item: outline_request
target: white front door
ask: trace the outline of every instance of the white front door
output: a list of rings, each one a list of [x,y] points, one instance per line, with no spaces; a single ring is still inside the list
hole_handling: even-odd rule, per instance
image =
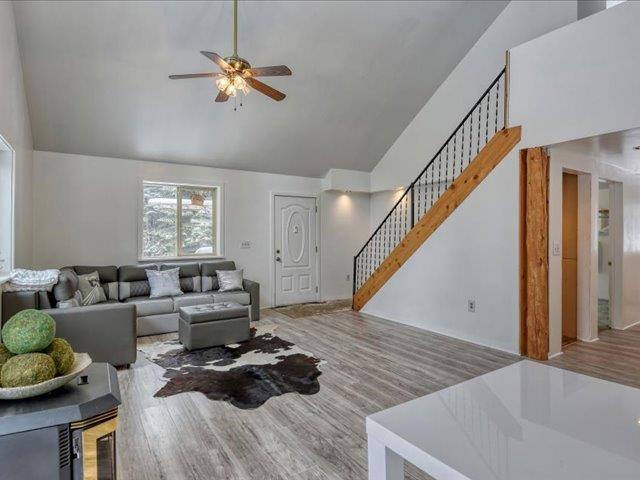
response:
[[[275,281],[275,296],[276,306],[318,301],[317,265],[316,222],[316,198],[289,196],[283,196],[277,195],[275,199],[274,225],[275,239],[274,243]]]

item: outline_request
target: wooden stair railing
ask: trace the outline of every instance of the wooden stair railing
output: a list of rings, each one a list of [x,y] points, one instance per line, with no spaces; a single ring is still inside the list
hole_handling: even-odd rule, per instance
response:
[[[389,254],[356,292],[353,298],[353,309],[359,311],[413,254],[437,229],[487,176],[513,148],[520,140],[522,128],[518,126],[498,131],[485,146],[476,157],[450,185],[426,213],[404,237],[401,241]]]
[[[354,258],[353,277],[353,309],[360,310],[366,303],[473,190],[520,140],[520,127],[507,129],[508,110],[507,103],[508,72],[506,66],[490,85],[418,176],[404,191],[394,206]]]

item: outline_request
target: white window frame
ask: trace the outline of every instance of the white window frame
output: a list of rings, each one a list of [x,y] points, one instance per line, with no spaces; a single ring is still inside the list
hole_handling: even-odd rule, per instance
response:
[[[9,222],[10,226],[9,241],[9,250],[6,254],[6,261],[4,265],[0,265],[0,285],[9,278],[9,272],[14,269],[15,253],[15,204],[16,184],[15,151],[9,143],[0,134],[0,151],[5,152],[10,158],[10,165],[8,166],[10,170],[10,176],[9,180],[10,184],[9,203],[10,215]]]
[[[201,184],[197,182],[185,181],[162,181],[140,178],[138,188],[138,249],[137,256],[139,261],[170,261],[179,260],[186,261],[190,260],[217,259],[225,258],[224,253],[224,184]],[[215,192],[217,209],[216,220],[216,225],[217,233],[216,237],[217,249],[217,254],[211,254],[199,255],[191,254],[181,255],[179,251],[180,249],[180,215],[178,215],[176,236],[177,246],[177,256],[169,256],[151,257],[143,255],[144,221],[144,188],[145,184],[151,184],[162,185],[186,188],[203,189],[211,189]],[[180,212],[180,198],[178,198],[177,212]]]

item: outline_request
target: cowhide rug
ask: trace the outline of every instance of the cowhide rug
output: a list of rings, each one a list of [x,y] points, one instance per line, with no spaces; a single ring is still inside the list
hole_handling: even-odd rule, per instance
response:
[[[254,409],[264,404],[269,398],[293,392],[305,395],[313,395],[321,389],[317,378],[322,374],[318,367],[326,362],[317,359],[294,344],[274,335],[277,326],[272,324],[251,328],[251,338],[244,343],[198,350],[188,351],[176,340],[153,343],[139,347],[149,360],[166,369],[163,377],[169,381],[153,396],[164,397],[192,391],[200,392],[212,400],[226,401],[241,409]]]

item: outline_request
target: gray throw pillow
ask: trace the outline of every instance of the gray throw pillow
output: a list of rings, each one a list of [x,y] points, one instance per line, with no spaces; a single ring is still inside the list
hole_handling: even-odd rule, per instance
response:
[[[62,268],[60,271],[57,284],[53,288],[54,298],[59,302],[65,301],[73,298],[76,291],[78,291],[78,276],[75,271],[69,268]]]
[[[179,268],[170,269],[162,271],[152,270],[145,270],[148,278],[150,289],[150,298],[157,298],[161,297],[182,295],[183,293],[180,287]]]
[[[219,287],[219,292],[225,292],[232,291],[243,290],[243,269],[238,270],[220,270],[216,271],[218,279]]]
[[[82,275],[78,275],[78,288],[82,297],[82,305],[85,306],[99,303],[106,302],[106,296],[104,290],[101,285],[99,275],[97,271],[91,273]]]

